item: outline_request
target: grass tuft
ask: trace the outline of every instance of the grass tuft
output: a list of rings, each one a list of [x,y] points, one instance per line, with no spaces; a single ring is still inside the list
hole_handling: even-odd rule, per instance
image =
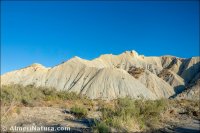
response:
[[[85,118],[87,116],[88,110],[87,109],[83,107],[79,107],[76,105],[72,107],[70,111],[70,112],[76,116],[78,118]]]

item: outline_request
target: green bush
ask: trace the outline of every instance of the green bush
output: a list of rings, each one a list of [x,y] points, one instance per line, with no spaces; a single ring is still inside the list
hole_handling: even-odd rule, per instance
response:
[[[126,116],[134,117],[138,117],[139,115],[139,111],[140,111],[138,107],[136,106],[135,101],[128,97],[124,98],[122,98],[118,99],[118,101],[116,107],[116,112],[118,116],[120,116],[124,117],[125,120],[126,118]]]
[[[124,98],[118,98],[114,108],[103,106],[100,110],[102,113],[102,121],[103,121],[108,125],[116,128],[122,130],[126,130],[128,129],[124,129],[124,125],[131,125],[134,121],[138,123],[136,124],[139,124],[140,128],[145,129],[143,128],[151,127],[151,128],[158,124],[161,112],[163,111],[167,104],[164,99],[158,100],[134,100],[128,97]]]
[[[104,122],[95,122],[95,126],[94,128],[95,132],[97,130],[98,133],[107,133],[111,132],[109,126]]]
[[[145,127],[145,126],[153,128],[158,124],[161,112],[164,110],[167,105],[167,103],[165,99],[162,99],[158,100],[136,100],[136,103],[135,103],[137,107],[138,108],[140,109],[138,117],[138,119],[140,123],[141,127]]]
[[[57,94],[56,90],[52,88],[48,88],[47,90],[47,88],[43,88],[42,91],[42,92],[44,95],[44,100],[49,101],[58,99],[57,98]]]
[[[72,107],[70,111],[71,113],[75,115],[75,116],[79,118],[83,118],[87,116],[88,110],[87,109],[83,107],[79,107],[76,105]]]

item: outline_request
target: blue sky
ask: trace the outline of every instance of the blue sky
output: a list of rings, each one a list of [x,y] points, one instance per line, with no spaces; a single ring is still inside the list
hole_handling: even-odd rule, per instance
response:
[[[36,62],[44,65],[45,66],[53,66],[74,56],[78,56],[87,59],[92,59],[106,53],[119,54],[127,50],[135,50],[140,54],[148,56],[173,55],[186,58],[199,55],[199,6],[198,1],[180,1],[172,2],[166,1],[138,2],[125,1],[127,2],[118,1],[114,2],[114,1],[107,2],[103,1],[94,2],[88,1],[83,2],[77,1],[73,2],[59,1],[61,2],[49,1],[35,1],[29,2],[23,1],[19,2],[15,1],[6,2],[4,1],[1,5],[1,73],[22,68]]]

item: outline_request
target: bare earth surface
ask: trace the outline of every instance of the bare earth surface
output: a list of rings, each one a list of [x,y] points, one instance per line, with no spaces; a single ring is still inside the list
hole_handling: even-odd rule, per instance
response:
[[[159,130],[159,132],[172,133],[199,133],[200,131],[200,121],[198,120],[197,120],[190,118],[187,118],[183,119],[184,120],[177,122],[179,123],[172,123],[174,122],[169,123],[170,125],[169,127],[162,129]]]
[[[5,123],[8,130],[10,128],[8,127],[15,125],[21,127],[37,126],[62,127],[70,127],[72,131],[75,131],[80,132],[85,130],[91,126],[91,121],[88,117],[88,119],[77,119],[71,114],[67,110],[59,108],[51,107],[22,107],[21,110],[20,114],[14,113],[10,116],[9,120]]]

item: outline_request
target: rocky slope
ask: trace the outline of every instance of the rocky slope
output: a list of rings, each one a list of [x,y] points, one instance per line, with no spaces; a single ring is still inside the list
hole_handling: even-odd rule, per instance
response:
[[[176,96],[176,99],[180,99],[195,100],[200,100],[200,80],[199,80],[193,84],[189,86],[181,93]]]
[[[167,98],[175,95],[184,91],[186,87],[194,83],[199,79],[200,67],[200,61],[199,57],[193,57],[189,59],[185,59],[172,56],[148,57],[141,55],[134,51],[128,51],[118,55],[107,54],[100,57],[90,61],[75,57],[63,63],[51,68],[47,68],[39,64],[34,64],[25,68],[7,73],[1,76],[1,85],[18,84],[27,85],[32,84],[36,86],[54,87],[59,90],[64,90],[73,91],[79,93],[84,94],[93,99],[116,99],[114,98],[129,96],[135,98],[143,97],[149,99]]]

